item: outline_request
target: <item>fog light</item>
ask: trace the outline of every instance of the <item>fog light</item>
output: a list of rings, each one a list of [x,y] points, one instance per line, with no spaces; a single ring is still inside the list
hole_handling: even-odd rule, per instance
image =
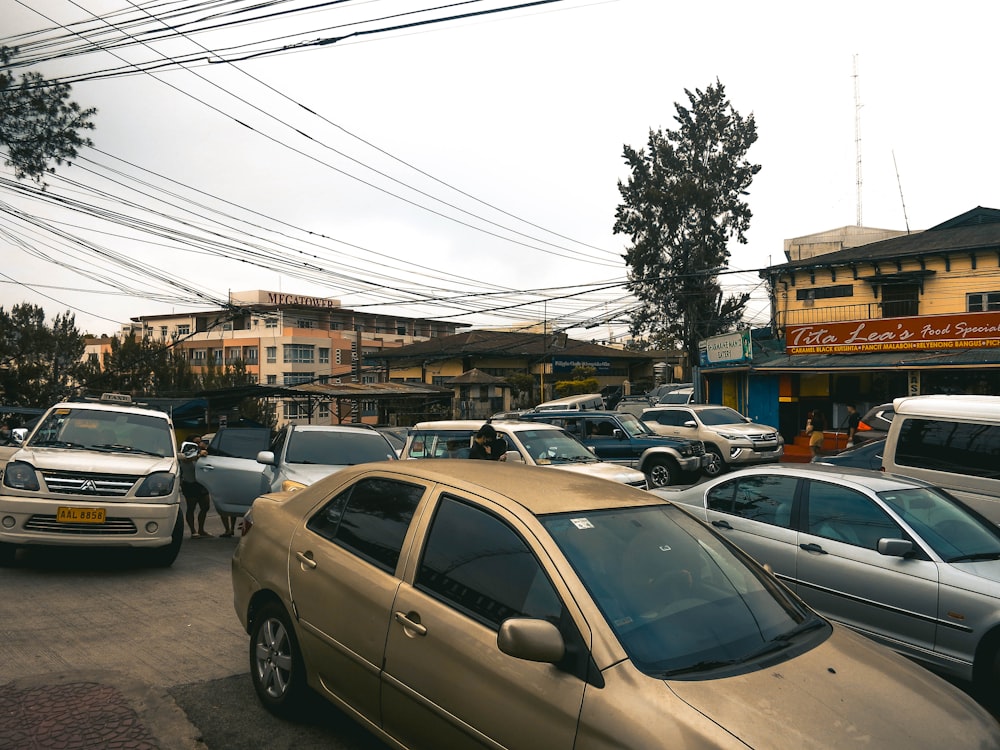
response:
[[[4,528],[12,528],[15,526],[16,522],[15,518],[9,515],[3,517],[0,521]]]
[[[156,533],[158,529],[158,523],[154,521],[148,521],[145,526],[147,533],[152,534]]]

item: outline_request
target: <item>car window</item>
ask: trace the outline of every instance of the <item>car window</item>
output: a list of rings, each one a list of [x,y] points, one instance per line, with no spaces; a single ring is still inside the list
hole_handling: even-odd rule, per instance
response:
[[[308,529],[346,549],[389,573],[394,573],[407,529],[423,492],[422,486],[381,478],[365,478],[340,493],[322,507],[307,523]]]
[[[663,410],[644,415],[644,420],[647,421],[652,417],[654,421],[666,426],[683,426],[686,421],[692,418],[689,412],[682,410]]]
[[[221,430],[214,436],[209,448],[209,455],[224,457],[254,459],[260,451],[268,450],[269,438],[269,431],[265,429],[245,429],[236,428]]]
[[[699,410],[698,414],[703,424],[712,426],[738,424],[743,424],[745,421],[740,413],[728,407],[720,407],[716,408]]]
[[[336,464],[353,465],[361,463],[381,461],[396,457],[390,444],[376,431],[295,430],[290,434],[284,459],[285,463],[300,464]]]
[[[900,429],[896,446],[895,464],[986,478],[1000,478],[1000,425],[975,424],[931,419],[906,418]]]
[[[512,617],[528,617],[546,619],[558,625],[562,617],[562,603],[540,564],[526,543],[508,524],[493,515],[451,496],[442,497],[432,522],[415,583],[416,587],[496,630],[505,619]]]
[[[706,496],[709,509],[740,516],[752,520],[787,528],[791,527],[792,508],[798,483],[797,477],[763,474],[756,474],[731,480],[718,485],[710,490]]]
[[[909,538],[894,520],[870,498],[850,488],[824,482],[809,480],[807,484],[808,500],[807,531],[812,534],[870,549],[876,549],[879,538],[905,539]]]
[[[987,558],[1000,555],[1000,528],[973,512],[942,491],[928,487],[880,492],[879,497],[895,512],[945,561],[951,562],[978,557]]]

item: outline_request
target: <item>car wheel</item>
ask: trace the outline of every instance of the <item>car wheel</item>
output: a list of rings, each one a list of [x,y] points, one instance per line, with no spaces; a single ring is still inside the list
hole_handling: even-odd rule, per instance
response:
[[[0,567],[8,566],[13,564],[15,560],[17,547],[14,545],[6,543],[0,543]]]
[[[707,462],[703,467],[704,474],[710,477],[714,477],[719,475],[725,471],[725,464],[719,450],[713,446],[706,446],[706,454]]]
[[[992,710],[1000,710],[1000,696],[997,689],[1000,684],[1000,635],[993,633],[988,642],[983,644],[982,651],[985,655],[981,659],[977,658],[975,666],[973,679],[976,696]]]
[[[149,566],[154,567],[170,567],[177,558],[183,540],[184,532],[184,517],[179,505],[174,528],[172,532],[170,543],[164,546],[147,551],[147,556],[146,561]]]
[[[263,607],[253,620],[249,652],[252,681],[258,698],[267,710],[281,718],[293,718],[302,708],[308,693],[305,676],[305,670],[296,638],[288,617],[283,607],[275,602]]]
[[[679,476],[679,469],[668,459],[661,458],[651,459],[646,468],[647,482],[650,488],[657,488],[670,486],[676,482]]]

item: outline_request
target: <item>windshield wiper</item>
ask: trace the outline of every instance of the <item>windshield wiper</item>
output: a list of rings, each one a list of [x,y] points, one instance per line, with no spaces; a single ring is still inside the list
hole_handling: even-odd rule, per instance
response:
[[[950,563],[970,561],[991,560],[996,560],[1000,559],[1000,552],[980,552],[982,553],[977,553],[962,555],[947,559],[945,562]]]
[[[120,444],[101,444],[90,446],[91,449],[104,450],[115,452],[137,453],[159,457],[164,457],[160,453],[136,447]]]
[[[72,449],[83,449],[86,447],[82,444],[61,440],[44,440],[42,441],[34,441],[29,447],[58,447]]]
[[[702,672],[711,670],[723,667],[732,666],[741,662],[742,660],[733,659],[729,660],[706,660],[687,666],[664,671],[659,673],[659,677],[668,677],[682,674]]]

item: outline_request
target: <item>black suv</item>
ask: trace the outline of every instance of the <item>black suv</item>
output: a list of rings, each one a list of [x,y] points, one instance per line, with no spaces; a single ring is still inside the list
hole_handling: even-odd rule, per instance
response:
[[[645,474],[650,488],[664,487],[680,482],[685,473],[700,472],[704,464],[705,454],[704,444],[700,441],[658,435],[632,414],[613,411],[566,411],[529,412],[519,415],[520,420],[542,421],[562,427],[579,439],[602,460],[626,465],[640,470]]]

